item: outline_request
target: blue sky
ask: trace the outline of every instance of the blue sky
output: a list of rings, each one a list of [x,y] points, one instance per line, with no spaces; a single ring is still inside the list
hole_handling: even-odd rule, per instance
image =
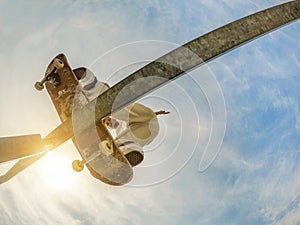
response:
[[[87,171],[77,174],[71,171],[71,162],[79,157],[74,147],[68,142],[36,163],[9,182],[0,186],[0,208],[1,224],[151,224],[300,224],[300,154],[299,150],[300,112],[299,99],[300,69],[299,21],[260,38],[217,59],[147,96],[141,101],[157,110],[163,108],[172,111],[171,115],[160,118],[161,132],[156,141],[146,148],[146,159],[141,166],[135,169],[135,179],[126,187],[110,187],[92,178]],[[42,77],[45,69],[52,57],[61,52],[66,54],[72,67],[90,67],[100,80],[105,80],[112,84],[146,63],[173,48],[229,22],[263,9],[286,1],[275,0],[257,1],[230,0],[168,1],[129,1],[125,3],[118,1],[4,1],[0,2],[0,65],[2,69],[2,81],[0,85],[0,136],[40,133],[44,136],[60,122],[46,92],[36,92],[33,87],[34,82]],[[219,141],[223,141],[217,158],[207,170],[200,172],[200,160],[206,148],[212,155],[217,152]],[[10,165],[0,165],[0,171],[5,171]]]

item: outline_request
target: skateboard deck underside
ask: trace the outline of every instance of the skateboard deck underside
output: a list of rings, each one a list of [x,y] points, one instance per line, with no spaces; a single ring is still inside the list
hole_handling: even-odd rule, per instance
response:
[[[132,178],[133,174],[132,169],[124,155],[120,152],[108,130],[106,128],[101,122],[93,127],[84,130],[84,131],[77,135],[72,140],[81,156],[86,163],[86,166],[94,177],[110,185],[122,185],[128,183]],[[59,116],[62,122],[66,121],[67,119],[71,117],[74,109],[74,99],[77,100],[74,94],[78,94],[78,87],[79,81],[68,63],[66,58],[62,53],[54,58],[61,60],[64,64],[63,68],[57,69],[54,78],[60,80],[59,84],[52,82],[46,82],[45,85],[47,90]],[[52,59],[46,71],[46,75],[55,70]],[[107,152],[105,147],[102,142],[103,142],[111,144],[111,152]],[[89,102],[82,96],[80,105],[84,105]],[[84,123],[84,119],[79,118],[79,123]],[[83,73],[83,68],[82,67],[78,72]],[[76,103],[76,108],[78,108],[78,104]]]

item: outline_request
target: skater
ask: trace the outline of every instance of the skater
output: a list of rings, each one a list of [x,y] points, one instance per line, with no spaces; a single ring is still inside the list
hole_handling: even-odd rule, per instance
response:
[[[144,157],[143,147],[151,143],[159,133],[159,124],[156,116],[171,113],[164,110],[162,110],[155,112],[151,109],[139,103],[133,103],[111,115],[105,119],[106,126],[111,129],[115,129],[116,133],[115,141],[119,148],[133,167],[139,164],[143,161]],[[104,92],[110,88],[108,84],[98,81],[94,74],[90,70],[83,68],[74,69],[75,76],[79,79],[80,88],[86,97],[88,102],[92,101],[94,99],[100,94]]]

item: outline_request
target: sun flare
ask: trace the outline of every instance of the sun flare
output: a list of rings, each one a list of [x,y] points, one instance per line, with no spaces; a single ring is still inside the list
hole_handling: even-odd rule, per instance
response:
[[[72,170],[72,168],[70,164],[70,159],[65,158],[52,154],[53,155],[49,154],[46,156],[50,156],[44,161],[41,172],[43,178],[45,182],[49,187],[62,189],[69,188],[74,184],[75,178],[76,173]]]

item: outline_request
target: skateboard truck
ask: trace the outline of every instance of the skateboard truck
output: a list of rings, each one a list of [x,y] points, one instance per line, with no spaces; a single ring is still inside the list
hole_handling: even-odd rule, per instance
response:
[[[40,91],[44,89],[44,83],[48,81],[49,81],[55,85],[56,86],[58,86],[60,83],[60,79],[58,75],[55,73],[57,73],[57,69],[62,69],[64,66],[64,64],[60,59],[56,58],[53,62],[53,67],[54,67],[50,73],[46,74],[44,78],[40,81],[37,81],[34,86],[38,91]]]
[[[105,155],[108,156],[113,154],[113,146],[112,142],[106,139],[105,139],[98,145],[102,147],[102,150]],[[72,163],[72,167],[76,172],[80,172],[84,169],[84,165],[88,163],[92,160],[85,161],[87,160],[74,160]],[[97,151],[94,155],[90,156],[91,160],[92,159],[100,154]]]

